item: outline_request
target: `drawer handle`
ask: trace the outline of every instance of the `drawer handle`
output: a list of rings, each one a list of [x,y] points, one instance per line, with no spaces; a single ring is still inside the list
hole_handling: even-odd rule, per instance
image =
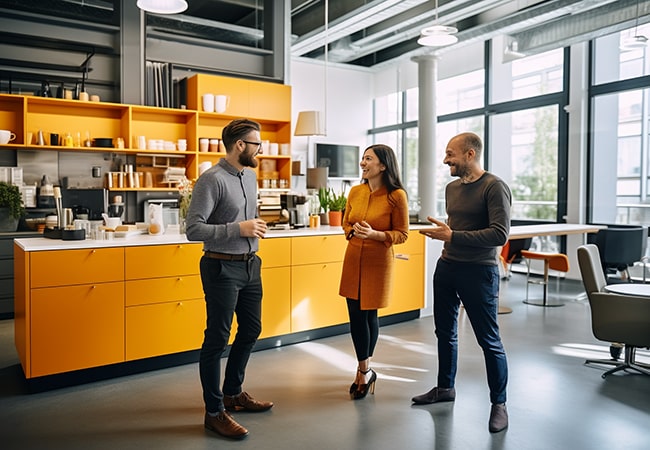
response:
[[[177,281],[181,282],[179,281],[182,281],[182,279],[183,278],[179,277],[178,276]]]
[[[183,302],[178,302],[177,306],[180,306],[178,307],[183,306]]]
[[[94,285],[93,284],[92,289],[96,289],[97,287],[98,286]]]
[[[90,252],[92,253],[96,253],[96,250],[94,249]]]
[[[403,254],[399,253],[394,255],[396,259],[407,260],[407,262],[410,258],[408,254]]]

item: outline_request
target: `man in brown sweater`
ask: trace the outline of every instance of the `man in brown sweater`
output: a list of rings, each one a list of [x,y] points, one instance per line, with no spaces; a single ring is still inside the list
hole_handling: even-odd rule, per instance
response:
[[[443,250],[434,274],[434,316],[435,332],[438,339],[438,385],[426,393],[413,397],[414,404],[427,404],[455,400],[455,378],[457,367],[458,342],[457,331],[459,307],[462,302],[484,356],[492,406],[489,421],[489,432],[499,432],[508,427],[508,418],[506,407],[507,363],[505,351],[501,342],[497,320],[499,277],[497,262],[497,248],[507,241],[510,223],[511,191],[504,181],[482,168],[480,162],[482,150],[481,138],[472,133],[462,133],[451,139],[447,147],[444,161],[450,168],[450,174],[459,178],[447,184],[445,196],[448,219],[447,223],[428,217],[437,227],[423,231],[427,236],[444,242]]]

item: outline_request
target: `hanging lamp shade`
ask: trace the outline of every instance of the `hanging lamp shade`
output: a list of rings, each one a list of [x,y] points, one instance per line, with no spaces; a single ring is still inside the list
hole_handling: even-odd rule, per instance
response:
[[[174,14],[183,12],[188,8],[188,4],[186,0],[137,0],[137,6],[141,9],[148,12],[160,14]]]
[[[305,136],[326,135],[320,111],[301,111],[298,115],[294,136]]]
[[[630,51],[634,50],[643,49],[647,46],[648,42],[648,38],[643,35],[635,35],[635,36],[627,38],[621,43],[620,49],[624,51]]]
[[[422,29],[420,37],[417,42],[421,45],[425,46],[438,47],[455,44],[458,40],[457,36],[454,34],[458,32],[457,28],[448,26],[438,25],[433,26]]]

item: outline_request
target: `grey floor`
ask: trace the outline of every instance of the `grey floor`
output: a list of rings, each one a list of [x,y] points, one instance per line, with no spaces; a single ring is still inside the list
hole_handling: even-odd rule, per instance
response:
[[[460,353],[456,403],[412,407],[410,396],[426,391],[435,383],[436,353],[431,317],[383,327],[373,365],[379,375],[375,395],[360,401],[351,401],[346,393],[356,368],[349,336],[344,335],[253,353],[244,388],[254,396],[275,401],[275,407],[269,412],[258,414],[237,413],[236,418],[251,431],[246,441],[229,441],[203,429],[203,409],[196,363],[183,366],[27,395],[13,344],[13,320],[0,321],[0,448],[9,449],[287,449],[633,449],[650,448],[650,377],[627,373],[601,379],[602,369],[583,365],[584,357],[608,357],[608,344],[596,341],[591,334],[587,302],[574,299],[582,292],[578,282],[563,283],[565,307],[547,309],[523,304],[523,276],[516,274],[502,288],[502,304],[511,307],[514,313],[498,316],[510,364],[509,398],[510,428],[494,436],[487,431],[489,404],[482,356],[476,344],[467,318],[463,315],[460,322]],[[650,362],[650,353],[640,352],[640,360]]]

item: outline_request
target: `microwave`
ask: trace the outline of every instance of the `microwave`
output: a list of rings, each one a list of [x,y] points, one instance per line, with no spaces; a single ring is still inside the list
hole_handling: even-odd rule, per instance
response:
[[[180,223],[179,218],[179,199],[147,199],[143,201],[144,209],[144,219],[145,223],[149,224],[149,204],[161,204],[163,207],[163,225],[166,229],[168,225],[175,225]]]

